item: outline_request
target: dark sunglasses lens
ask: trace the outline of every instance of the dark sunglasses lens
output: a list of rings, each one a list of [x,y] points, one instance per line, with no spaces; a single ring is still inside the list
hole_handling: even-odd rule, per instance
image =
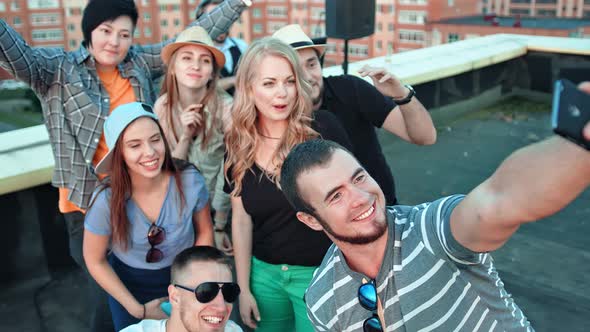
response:
[[[360,286],[358,292],[358,298],[360,303],[365,309],[373,311],[377,309],[377,294],[375,286],[371,283],[367,283]]]
[[[370,318],[369,318],[364,322],[363,327],[363,331],[366,332],[381,332],[384,330],[383,329],[380,322],[379,321],[378,317],[374,316]]]
[[[236,300],[240,293],[240,289],[238,285],[235,283],[227,283],[229,284],[224,284],[222,287],[222,293],[225,301],[229,303],[233,303]]]
[[[195,293],[197,300],[201,303],[207,303],[212,301],[217,295],[219,291],[219,286],[217,283],[211,282],[206,282],[201,284],[195,289]]]
[[[162,251],[156,248],[152,248],[147,252],[146,257],[146,262],[151,263],[155,263],[159,262],[163,259],[163,255],[164,256]]]
[[[153,225],[149,227],[148,234],[148,241],[150,245],[155,246],[160,244],[164,241],[165,237],[165,232],[163,228]]]

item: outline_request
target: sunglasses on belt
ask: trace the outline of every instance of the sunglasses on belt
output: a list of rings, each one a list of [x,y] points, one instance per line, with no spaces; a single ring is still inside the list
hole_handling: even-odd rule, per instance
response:
[[[233,303],[238,297],[240,293],[240,288],[238,284],[233,282],[204,282],[196,287],[194,289],[177,284],[174,284],[174,286],[194,293],[196,298],[198,302],[203,303],[208,303],[215,299],[219,293],[220,290],[225,301],[229,303]]]

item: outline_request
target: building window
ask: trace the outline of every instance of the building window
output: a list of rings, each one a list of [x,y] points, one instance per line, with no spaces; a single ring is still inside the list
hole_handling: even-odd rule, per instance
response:
[[[380,32],[383,30],[383,27],[381,22],[378,22],[377,25],[377,31]]]
[[[181,26],[180,25],[180,19],[176,18],[173,22],[175,27]]]
[[[180,10],[180,6],[177,4],[173,4],[172,7],[172,11],[178,11]]]
[[[388,23],[388,30],[389,32],[393,32],[394,30],[394,24],[392,23]]]
[[[30,17],[32,26],[36,26],[51,25],[59,24],[61,20],[60,19],[59,14],[32,14]]]
[[[311,13],[311,18],[317,20],[321,20],[325,15],[325,8],[313,7]]]
[[[144,6],[148,6],[150,2],[149,0],[142,0],[142,5]]]
[[[325,29],[325,25],[323,24],[312,24],[310,31],[310,34],[311,32],[313,38],[318,37],[322,37],[326,36]]]
[[[382,41],[380,40],[379,39],[376,43],[376,49],[379,51],[383,50],[382,49]]]
[[[425,5],[427,4],[427,0],[399,0],[399,4],[408,5]],[[437,0],[439,1],[441,0]]]
[[[29,9],[55,9],[60,8],[59,4],[59,0],[27,0],[27,5]]]
[[[267,33],[270,34],[271,34],[278,30],[286,25],[286,23],[284,22],[268,22],[267,25]]]
[[[423,31],[415,30],[399,30],[399,36],[400,42],[409,43],[423,44],[425,40],[424,32]]]
[[[144,36],[149,37],[151,37],[152,33],[151,28],[149,27],[145,27],[144,30]]]
[[[267,15],[268,17],[277,18],[284,18],[288,17],[288,12],[287,7],[281,6],[271,6],[267,7]]]
[[[450,33],[449,35],[448,33],[447,42],[450,43],[455,42],[460,40],[460,38],[458,34],[454,33]]]
[[[426,20],[426,12],[422,11],[411,11],[401,10],[403,11],[399,11],[398,21],[399,23],[408,24],[418,24],[422,25],[425,24]]]
[[[389,4],[383,4],[379,6],[379,11],[384,14],[388,14],[393,13],[394,9],[393,5]]]
[[[168,25],[168,20],[164,19],[162,19],[160,23],[161,26],[163,27],[167,27]]]
[[[354,45],[354,44],[349,47],[348,54],[351,56],[361,57],[365,57],[368,56],[368,46],[364,45]]]
[[[253,25],[252,29],[255,34],[261,34],[263,33],[263,29],[262,24],[261,24],[258,23]]]
[[[57,41],[62,40],[64,39],[63,32],[62,30],[58,29],[53,29],[51,30],[33,30],[32,33],[32,40],[35,41]]]
[[[337,48],[335,44],[333,43],[328,43],[326,46],[326,53],[331,54],[336,54],[337,52]]]
[[[22,23],[22,21],[20,17],[16,16],[17,17],[13,17],[13,25],[18,26],[20,26]]]
[[[512,15],[526,15],[526,16],[530,15],[530,10],[528,9],[521,9],[513,8],[509,10],[511,16]]]
[[[555,10],[552,10],[541,9],[537,10],[537,15],[540,16],[551,17],[555,17],[556,15],[556,14]]]
[[[151,20],[151,14],[149,13],[144,13],[143,16],[143,20],[146,21],[146,22]]]
[[[252,16],[255,18],[260,18],[262,15],[260,8],[253,8],[252,12]]]
[[[18,1],[14,0],[13,2],[12,0],[11,6],[11,10],[14,11],[18,11],[20,9],[20,5],[19,5]]]
[[[70,31],[74,31],[75,29],[75,25],[70,23],[70,24],[67,25],[67,30]]]
[[[0,5],[0,12],[4,12],[6,11],[6,7],[5,3],[1,2]]]
[[[77,45],[77,40],[72,39],[72,40],[69,41],[69,44],[70,48],[75,48]]]
[[[167,10],[167,5],[160,5],[159,7],[159,11],[162,12],[168,11]]]

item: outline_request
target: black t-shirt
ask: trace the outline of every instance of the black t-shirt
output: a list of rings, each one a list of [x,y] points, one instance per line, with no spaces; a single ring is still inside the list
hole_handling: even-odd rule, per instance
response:
[[[263,174],[264,170],[254,164],[250,170],[246,171],[242,183],[241,199],[245,210],[252,218],[253,228],[252,255],[258,259],[271,264],[284,264],[306,266],[319,266],[331,242],[324,232],[315,231],[305,225],[296,218],[296,212],[287,200],[280,189]],[[314,115],[312,128],[320,134],[322,138],[334,141],[349,149],[351,148],[350,142],[344,129],[336,117],[327,111],[316,111]],[[229,193],[232,189],[226,181],[224,190]]]
[[[325,109],[336,115],[341,122],[348,135],[353,147],[351,151],[354,155],[381,187],[383,191],[388,205],[395,205],[397,201],[393,176],[384,156],[374,128],[381,127],[392,109],[396,106],[392,99],[384,96],[372,85],[358,77],[346,75],[324,77],[324,94],[321,109]]]

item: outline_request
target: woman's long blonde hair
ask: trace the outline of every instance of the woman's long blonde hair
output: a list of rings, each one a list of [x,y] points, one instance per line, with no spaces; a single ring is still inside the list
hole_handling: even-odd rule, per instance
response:
[[[212,64],[213,66],[212,77],[207,83],[206,88],[206,92],[201,103],[208,108],[212,118],[210,127],[206,128],[207,121],[205,112],[203,115],[204,117],[202,121],[203,124],[196,136],[202,135],[201,149],[205,150],[214,129],[218,127],[221,120],[221,110],[222,104],[221,99],[222,91],[218,91],[217,82],[221,68],[217,64],[212,56],[213,60]],[[160,96],[167,94],[166,102],[163,105],[165,109],[165,118],[163,123],[167,128],[171,136],[177,143],[179,140],[179,136],[175,129],[176,125],[174,115],[175,107],[179,101],[179,96],[178,83],[175,74],[175,62],[180,48],[174,52],[170,58],[161,88]]]
[[[265,37],[252,43],[240,59],[236,77],[236,90],[232,112],[231,127],[225,136],[227,152],[227,158],[224,167],[226,179],[231,171],[232,196],[240,195],[242,188],[242,180],[246,172],[254,165],[256,152],[261,143],[261,138],[258,132],[258,112],[256,108],[252,91],[252,83],[259,67],[263,60],[269,56],[276,56],[287,60],[290,64],[295,77],[297,95],[293,109],[289,115],[287,131],[282,137],[278,147],[271,159],[276,162],[277,171],[267,175],[277,186],[280,179],[280,168],[286,156],[295,145],[319,135],[310,127],[312,110],[311,97],[311,86],[304,78],[299,62],[297,53],[288,45],[275,38]]]

